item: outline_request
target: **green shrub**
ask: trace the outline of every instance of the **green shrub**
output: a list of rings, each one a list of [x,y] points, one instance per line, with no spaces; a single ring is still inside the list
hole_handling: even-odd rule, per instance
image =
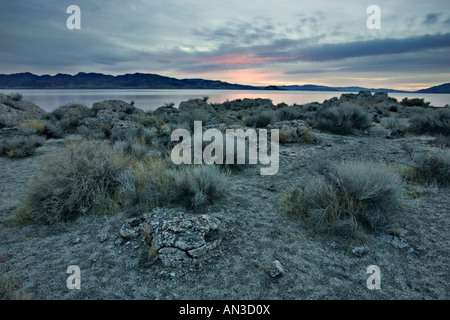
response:
[[[403,188],[401,180],[394,170],[382,163],[376,162],[348,161],[328,166],[323,170],[322,175],[309,179],[283,196],[280,201],[281,207],[287,212],[298,218],[303,219],[316,231],[337,233],[343,235],[357,235],[369,230],[385,230],[391,227],[396,213],[400,210]]]
[[[444,109],[438,109],[430,110],[425,113],[413,116],[410,120],[409,130],[414,133],[419,134],[441,135],[448,136],[450,135],[450,109],[442,108]]]
[[[126,163],[124,157],[105,142],[89,141],[82,142],[69,146],[57,155],[44,161],[32,184],[27,188],[23,205],[19,209],[19,215],[24,218],[36,221],[52,223],[56,221],[65,221],[70,220],[93,211],[104,212],[112,208],[114,195],[119,185],[116,179],[117,175],[125,168]]]
[[[367,111],[361,107],[345,104],[344,105],[325,108],[317,112],[317,128],[326,131],[337,134],[351,134],[354,129],[363,130],[368,129],[371,125],[370,117]]]

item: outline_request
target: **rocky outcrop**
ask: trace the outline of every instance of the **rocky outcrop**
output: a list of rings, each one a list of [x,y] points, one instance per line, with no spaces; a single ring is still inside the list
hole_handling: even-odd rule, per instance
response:
[[[287,143],[305,141],[305,134],[312,132],[311,128],[302,120],[290,120],[278,122],[271,124],[266,128],[270,130],[275,129],[279,129],[280,141]]]
[[[130,219],[124,222],[120,230],[120,235],[126,239],[134,239],[142,236],[148,247],[150,259],[158,260],[164,265],[170,267],[185,267],[194,264],[200,259],[205,258],[211,250],[215,249],[221,242],[219,229],[220,221],[216,218],[205,214],[199,215],[191,215],[179,210],[166,208],[155,208],[154,210],[143,217]]]
[[[38,106],[31,102],[22,100],[17,100],[13,99],[9,96],[0,93],[0,115],[3,119],[2,118],[2,122],[7,123],[14,125],[22,122],[25,120],[40,119],[48,113]]]

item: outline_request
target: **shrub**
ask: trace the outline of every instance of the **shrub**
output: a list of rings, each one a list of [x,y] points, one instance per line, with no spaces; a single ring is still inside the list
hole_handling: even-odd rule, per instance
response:
[[[137,211],[142,212],[158,207],[169,205],[173,197],[173,180],[169,173],[169,170],[172,164],[169,157],[164,157],[159,155],[150,157],[137,161],[132,161],[128,169],[118,175],[117,180],[120,184],[119,191],[120,195],[124,197],[124,201],[136,206]]]
[[[281,121],[292,120],[296,120],[304,118],[303,117],[303,113],[297,108],[290,107],[286,107],[282,109],[281,109],[279,113],[280,122]]]
[[[44,144],[46,138],[35,136],[18,136],[6,141],[0,148],[0,156],[7,156],[11,158],[19,158],[31,156],[34,154],[36,149]]]
[[[409,130],[414,133],[419,134],[441,135],[448,136],[450,135],[450,110],[444,108],[442,109],[437,109],[418,115],[416,115],[410,119],[410,123]]]
[[[351,134],[354,129],[365,130],[372,126],[368,112],[360,107],[351,105],[344,104],[339,107],[331,107],[320,110],[317,115],[317,127],[318,129],[338,134]]]
[[[446,136],[440,135],[438,137],[437,135],[431,144],[433,144],[432,145],[444,148],[450,148],[450,136]]]
[[[180,168],[175,170],[171,170],[170,174],[173,180],[174,194],[175,200],[190,209],[202,210],[206,208],[206,206],[212,204],[225,198],[229,191],[229,185],[228,174],[221,170],[217,166],[211,165],[191,165],[189,166],[183,166]]]
[[[274,112],[270,110],[266,110],[261,112],[256,115],[250,116],[250,117],[246,119],[245,124],[246,126],[251,127],[262,128],[267,127],[270,123],[274,122],[275,117],[275,113]]]
[[[428,107],[430,106],[430,102],[425,102],[423,98],[416,98],[408,99],[406,96],[401,102],[402,105],[407,106],[413,106]]]
[[[401,199],[403,191],[402,183],[395,171],[383,163],[376,162],[348,161],[326,167],[321,175],[308,180],[300,186],[296,187],[281,198],[280,205],[287,212],[301,219],[305,219],[315,231],[338,233],[344,235],[356,235],[368,230],[383,230],[391,227],[395,213],[401,208]]]
[[[409,181],[417,183],[421,183],[442,185],[446,185],[450,184],[450,149],[433,149],[425,155],[415,158],[413,166],[403,172],[404,178]]]
[[[36,133],[40,135],[44,135],[47,138],[63,138],[63,131],[61,126],[55,124],[49,121],[33,120],[28,120],[19,125],[19,130],[21,130],[24,134],[28,135]]]
[[[44,161],[32,184],[27,188],[23,205],[19,208],[19,214],[23,217],[31,220],[52,223],[56,221],[64,221],[71,220],[83,214],[89,213],[95,210],[102,212],[112,208],[114,195],[118,187],[117,176],[125,167],[126,163],[124,157],[105,142],[83,141],[69,146],[57,155]]]
[[[12,93],[8,96],[10,96],[12,100],[17,101],[21,101],[23,99],[23,95],[19,93]]]

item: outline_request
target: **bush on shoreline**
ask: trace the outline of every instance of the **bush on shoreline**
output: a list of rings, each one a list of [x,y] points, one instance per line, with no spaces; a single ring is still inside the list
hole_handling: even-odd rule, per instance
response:
[[[342,104],[344,105],[324,108],[317,112],[317,128],[332,133],[345,135],[353,133],[353,129],[362,130],[367,130],[371,125],[370,117],[367,111],[360,107],[347,104]]]

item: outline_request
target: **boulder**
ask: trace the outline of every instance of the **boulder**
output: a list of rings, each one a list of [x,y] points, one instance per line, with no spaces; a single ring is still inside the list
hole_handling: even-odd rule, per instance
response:
[[[377,92],[373,94],[372,101],[375,103],[380,103],[388,101],[389,98],[387,92]]]
[[[52,113],[56,118],[58,120],[68,119],[74,121],[81,121],[91,116],[92,116],[92,109],[89,108],[84,105],[80,104],[70,104],[68,105],[62,106],[54,110]]]
[[[0,93],[0,114],[4,123],[8,123],[12,125],[15,125],[24,121],[25,120],[37,119],[41,119],[48,113],[42,109],[38,106],[31,102],[22,100],[15,100],[8,96]]]
[[[405,136],[405,133],[401,130],[397,128],[396,128],[392,130],[387,134],[386,138],[391,139],[397,139],[401,138]]]
[[[205,110],[209,113],[215,113],[215,111],[213,107],[205,101],[202,99],[189,99],[191,100],[181,102],[178,109],[181,111],[186,110],[193,110],[198,109]]]
[[[129,115],[132,114],[140,113],[144,113],[144,111],[132,105],[121,100],[103,100],[105,101],[98,102],[93,104],[92,109],[94,113],[94,114],[98,114],[99,111],[104,110],[108,111],[121,113]]]
[[[214,249],[220,244],[219,231],[220,221],[216,218],[205,214],[199,215],[192,215],[176,209],[164,208],[155,208],[153,211],[140,218],[136,218],[125,221],[120,230],[121,236],[127,239],[137,238],[138,234],[142,236],[149,249],[150,255],[154,258],[159,259],[163,265],[170,267],[185,267],[193,264],[201,259],[206,257],[210,251]]]
[[[110,136],[113,140],[117,141],[124,140],[129,141],[133,141],[134,138],[138,138],[143,137],[144,133],[144,129],[140,126],[135,123],[127,121],[123,121],[119,120],[113,126],[110,132]]]
[[[303,141],[305,133],[310,132],[311,128],[302,120],[290,120],[278,122],[271,124],[266,128],[270,130],[275,129],[279,129],[280,137],[283,137],[284,141],[288,143],[292,142],[296,142]]]

